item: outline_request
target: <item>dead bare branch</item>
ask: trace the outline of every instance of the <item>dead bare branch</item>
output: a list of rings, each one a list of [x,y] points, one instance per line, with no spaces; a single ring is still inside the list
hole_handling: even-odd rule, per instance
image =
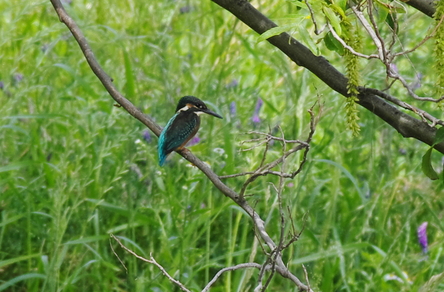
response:
[[[166,271],[164,267],[157,262],[152,255],[150,255],[150,259],[147,259],[137,254],[133,251],[125,246],[117,237],[110,233],[110,237],[114,239],[123,249],[135,257],[145,262],[155,265],[171,282],[179,287],[182,291],[191,292],[191,291],[186,288],[182,283],[175,279]]]
[[[66,25],[73,35],[85,57],[90,67],[112,97],[121,106],[130,114],[144,124],[158,136],[162,128],[155,123],[152,119],[144,114],[138,109],[116,89],[111,78],[105,72],[98,62],[84,35],[76,23],[66,12],[60,0],[50,0],[61,22]],[[241,196],[222,182],[218,176],[212,171],[210,167],[195,156],[187,148],[177,152],[197,167],[203,172],[214,185],[217,188],[226,196],[232,200],[244,210],[251,218],[259,236],[263,242],[267,245],[270,250],[274,250],[276,245],[266,230],[264,222],[252,207],[248,203],[243,196]],[[280,256],[276,260],[276,269],[281,276],[290,280],[301,290],[306,291],[312,291],[287,269]],[[190,291],[177,281],[171,277],[161,265],[157,263],[153,257],[146,259],[134,253],[131,253],[136,257],[146,262],[156,265],[171,281],[177,285],[184,291]],[[114,239],[118,240],[115,236]]]
[[[308,1],[309,0],[306,0],[304,1],[309,11],[312,22],[314,24],[315,30],[315,34],[317,35],[321,34],[324,30],[325,27],[321,30],[320,31],[312,8]]]
[[[243,263],[231,267],[227,267],[222,269],[218,271],[214,277],[212,279],[202,291],[202,292],[206,292],[209,291],[210,288],[224,272],[237,270],[240,269],[253,268],[260,269],[263,267],[259,264],[255,263]]]
[[[432,127],[439,124],[444,126],[444,121],[441,120],[436,118],[428,113],[405,102],[401,101],[390,95],[382,91],[380,91],[376,89],[370,88],[360,87],[359,90],[360,92],[365,93],[367,92],[376,95],[401,107],[417,114],[425,121],[430,121]]]

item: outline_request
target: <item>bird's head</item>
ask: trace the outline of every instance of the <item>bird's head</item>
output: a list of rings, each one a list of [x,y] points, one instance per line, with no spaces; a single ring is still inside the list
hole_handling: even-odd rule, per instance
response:
[[[205,113],[216,117],[222,119],[222,116],[221,116],[214,112],[208,109],[205,103],[199,99],[193,96],[185,96],[180,99],[176,109],[176,112],[185,111],[191,111],[198,115]]]

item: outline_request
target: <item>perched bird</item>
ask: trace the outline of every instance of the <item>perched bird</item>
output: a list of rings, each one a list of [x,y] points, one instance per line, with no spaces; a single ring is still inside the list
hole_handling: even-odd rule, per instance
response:
[[[159,166],[163,165],[168,154],[173,151],[182,149],[187,143],[197,132],[200,126],[200,115],[204,113],[214,116],[221,119],[223,117],[208,109],[204,102],[193,96],[185,96],[180,99],[176,109],[176,114],[171,118],[163,129],[159,137],[158,144],[158,148]]]

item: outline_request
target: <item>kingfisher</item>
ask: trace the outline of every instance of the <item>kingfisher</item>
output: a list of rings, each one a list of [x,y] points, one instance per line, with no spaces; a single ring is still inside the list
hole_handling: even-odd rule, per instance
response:
[[[193,138],[199,129],[200,125],[200,115],[205,113],[221,119],[223,117],[208,109],[205,103],[199,99],[193,96],[185,96],[180,99],[176,108],[176,114],[171,118],[163,129],[159,137],[158,144],[158,149],[159,165],[162,166],[165,162],[166,157],[173,151],[180,150],[184,147],[191,138]]]

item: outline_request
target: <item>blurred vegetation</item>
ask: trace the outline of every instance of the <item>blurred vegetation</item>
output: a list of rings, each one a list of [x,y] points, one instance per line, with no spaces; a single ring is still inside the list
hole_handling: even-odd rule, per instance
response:
[[[189,148],[221,175],[251,170],[260,163],[262,148],[243,152],[240,142],[253,137],[245,133],[251,129],[266,132],[280,125],[287,139],[305,139],[308,132],[309,116],[306,111],[317,102],[322,110],[305,170],[293,180],[287,181],[283,196],[298,230],[305,226],[301,238],[286,251],[283,258],[297,276],[304,280],[301,264],[306,265],[312,288],[321,291],[415,291],[434,275],[444,271],[444,205],[442,185],[426,178],[421,171],[421,156],[429,148],[418,141],[405,139],[369,112],[359,109],[360,134],[355,138],[348,129],[344,108],[346,101],[305,70],[297,66],[228,13],[209,1],[96,1],[72,0],[65,6],[87,36],[98,60],[127,98],[162,125],[173,115],[177,100],[184,95],[194,95],[206,101],[209,107],[224,116],[224,120],[203,117],[199,144]],[[171,155],[165,167],[157,166],[157,138],[122,109],[117,107],[89,68],[76,43],[65,26],[60,23],[49,1],[0,1],[1,20],[0,33],[0,211],[0,291],[179,291],[154,266],[141,262],[110,243],[109,232],[119,236],[126,245],[142,256],[152,255],[172,275],[194,291],[200,291],[220,268],[249,261],[261,263],[266,259],[255,241],[252,223],[239,208],[215,189],[205,176],[176,154]],[[292,34],[345,72],[342,56],[323,47],[310,32],[313,27],[305,12],[289,2],[272,1],[260,10],[279,24],[294,22],[300,25]],[[275,177],[264,177],[255,181],[247,190],[248,199],[266,221],[271,235],[279,236],[277,197],[270,183],[278,183]],[[433,92],[432,47],[426,44],[407,57],[400,58],[397,64],[400,73],[414,81],[418,72],[423,74],[421,93]],[[410,48],[423,38],[433,20],[410,8],[400,16],[399,38]],[[251,291],[257,278],[254,270],[240,270],[225,274],[210,291]],[[365,86],[385,87],[385,69],[376,61],[365,61],[361,74]],[[424,256],[417,239],[417,226],[428,221],[428,254]],[[297,291],[288,280],[275,276],[269,291]],[[275,142],[270,149],[270,159],[281,154],[282,146]],[[230,187],[240,190],[243,178],[226,180]],[[264,101],[258,119],[252,120],[258,98]],[[396,84],[391,94],[406,95]],[[435,165],[441,164],[441,157],[435,153],[433,159]],[[110,248],[110,244],[126,266],[127,271]],[[301,157],[294,157],[288,163],[297,165]],[[369,40],[363,39],[362,47],[370,47]],[[432,113],[440,113],[430,106]]]

